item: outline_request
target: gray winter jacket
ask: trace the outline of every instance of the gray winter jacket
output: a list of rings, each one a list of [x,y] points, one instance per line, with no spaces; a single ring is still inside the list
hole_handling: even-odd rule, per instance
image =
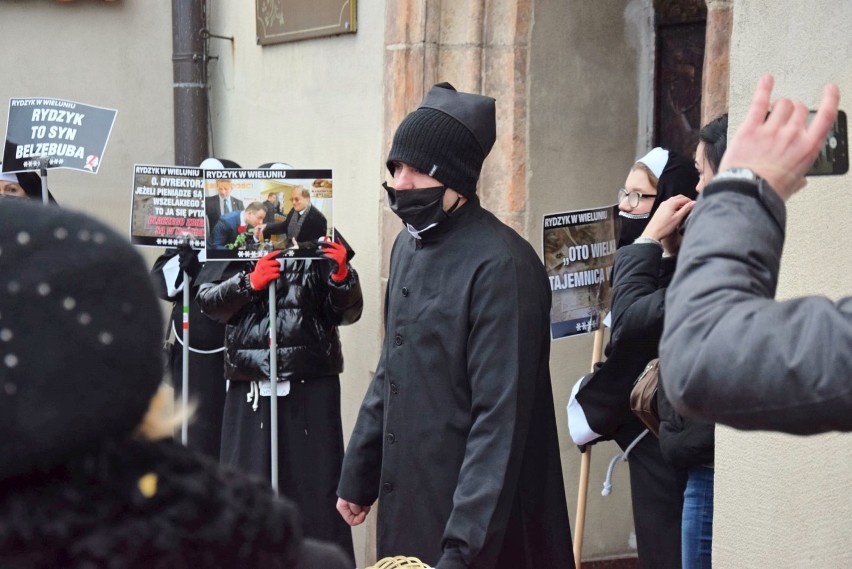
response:
[[[719,181],[708,186],[691,214],[674,279],[668,289],[664,333],[660,348],[664,387],[669,398],[680,413],[744,429],[764,429],[799,434],[852,430],[852,296],[834,302],[820,295],[774,301],[784,238],[786,215],[784,203],[766,182]]]

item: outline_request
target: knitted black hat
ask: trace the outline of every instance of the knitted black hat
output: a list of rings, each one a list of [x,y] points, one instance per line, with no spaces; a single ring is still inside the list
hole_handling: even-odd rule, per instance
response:
[[[465,196],[470,197],[474,195],[483,162],[493,146],[496,138],[495,100],[490,97],[470,93],[458,92],[450,83],[441,83],[432,87],[416,110],[409,114],[398,127],[387,160],[387,167],[393,175],[393,162],[398,161],[418,169]]]
[[[7,200],[0,207],[0,434],[0,480],[61,464],[72,455],[95,447],[106,439],[126,437],[139,424],[161,379],[163,366],[161,352],[163,327],[160,308],[144,261],[127,240],[103,224],[88,217],[58,208],[47,208],[28,200]]]

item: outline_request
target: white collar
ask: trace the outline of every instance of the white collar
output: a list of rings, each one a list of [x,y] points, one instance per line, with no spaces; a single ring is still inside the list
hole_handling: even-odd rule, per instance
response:
[[[422,239],[421,234],[434,227],[439,223],[435,222],[420,230],[418,230],[411,225],[406,223],[406,228],[409,233],[416,239]]]

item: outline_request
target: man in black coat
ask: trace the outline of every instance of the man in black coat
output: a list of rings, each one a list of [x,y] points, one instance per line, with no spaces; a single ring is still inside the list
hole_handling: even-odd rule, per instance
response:
[[[386,186],[391,208],[407,225],[394,242],[386,298],[384,342],[377,371],[365,397],[344,460],[336,508],[350,525],[361,524],[378,497],[377,556],[411,555],[438,569],[477,567],[481,569],[574,568],[549,370],[551,288],[542,263],[529,243],[480,205],[475,190],[481,167],[496,138],[495,99],[456,91],[449,83],[433,86],[419,108],[407,116],[396,132],[387,163],[395,187]]]
[[[327,220],[323,214],[311,204],[311,198],[309,190],[303,187],[298,187],[292,189],[290,200],[292,208],[288,213],[284,221],[279,223],[267,223],[262,230],[264,235],[278,235],[285,234],[288,244],[292,245],[294,240],[307,241],[312,241],[327,234]]]

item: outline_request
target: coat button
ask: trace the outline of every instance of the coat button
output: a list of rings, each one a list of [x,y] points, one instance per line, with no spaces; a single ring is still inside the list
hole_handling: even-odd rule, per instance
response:
[[[383,485],[384,491],[387,493],[389,493],[393,491],[393,485],[389,482],[385,482]]]
[[[403,340],[401,336],[400,335],[396,335],[394,341],[394,342],[396,346],[400,346],[403,344]]]
[[[389,444],[393,444],[395,441],[395,436],[393,433],[389,433],[386,435],[386,439]]]
[[[403,297],[407,297],[409,294],[409,289],[406,287],[402,287],[401,291],[403,296]]]
[[[398,394],[399,392],[399,388],[397,384],[392,382],[390,385],[392,394]]]

